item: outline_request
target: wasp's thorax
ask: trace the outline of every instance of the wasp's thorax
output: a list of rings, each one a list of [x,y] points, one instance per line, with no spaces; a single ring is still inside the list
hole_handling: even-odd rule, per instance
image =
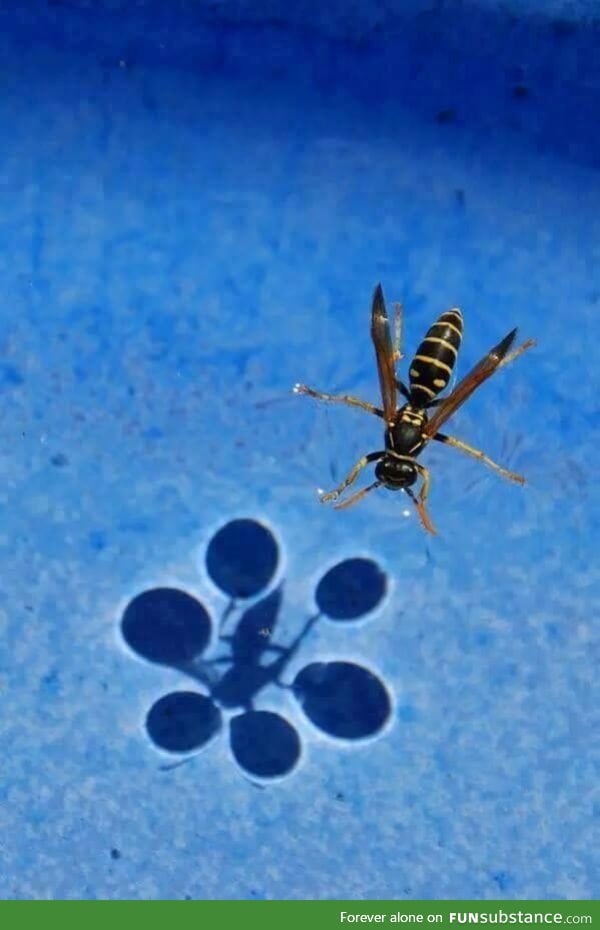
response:
[[[398,411],[394,421],[387,429],[385,439],[386,448],[392,450],[398,454],[412,456],[417,455],[424,444],[423,435],[423,428],[428,419],[425,411],[409,403],[408,403]]]

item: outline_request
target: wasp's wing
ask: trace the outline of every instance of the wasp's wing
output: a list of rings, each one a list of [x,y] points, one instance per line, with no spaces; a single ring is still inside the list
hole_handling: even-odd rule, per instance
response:
[[[372,307],[371,328],[371,334],[375,350],[384,415],[384,419],[389,423],[393,420],[396,410],[396,402],[397,392],[394,361],[394,348],[391,337],[389,321],[386,310],[383,292],[379,283],[374,292]]]
[[[458,409],[471,396],[474,391],[494,373],[507,354],[515,339],[518,330],[514,329],[477,364],[456,386],[449,396],[442,401],[423,428],[423,434],[431,439],[439,429]]]

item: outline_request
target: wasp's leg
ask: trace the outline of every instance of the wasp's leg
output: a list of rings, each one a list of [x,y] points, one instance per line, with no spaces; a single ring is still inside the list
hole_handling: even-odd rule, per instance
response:
[[[410,402],[411,396],[409,391],[405,384],[399,379],[395,379],[396,386],[405,399]]]
[[[381,481],[375,481],[375,482],[355,493],[341,503],[334,505],[334,509],[339,510],[348,508],[356,503],[369,493],[371,491],[377,488],[381,485]]]
[[[337,488],[332,491],[325,494],[321,495],[320,500],[324,503],[337,500],[343,491],[355,481],[361,470],[369,464],[384,457],[386,451],[378,451],[362,457],[357,464],[353,467],[344,480]]]
[[[424,466],[414,463],[422,479],[422,485],[417,498],[409,487],[405,489],[415,504],[423,528],[432,535],[436,535],[436,530],[429,516],[426,506],[426,501],[429,493],[430,483],[429,471]]]
[[[532,348],[537,344],[535,339],[529,339],[520,346],[515,349],[504,357],[498,366],[499,369],[512,362],[522,355],[523,353]]]
[[[499,465],[481,451],[456,438],[437,432],[433,438],[438,441],[450,445],[479,460],[497,472],[505,478],[514,482],[522,485],[526,483],[526,479],[521,475],[508,470]]]
[[[416,462],[414,464],[422,479],[422,485],[419,494],[419,500],[424,504],[428,497],[431,484],[429,470],[425,467]]]
[[[383,410],[369,403],[349,395],[333,395],[315,390],[303,384],[296,384],[293,389],[294,393],[307,395],[322,401],[343,404],[350,406],[359,408],[379,417],[383,417]]]

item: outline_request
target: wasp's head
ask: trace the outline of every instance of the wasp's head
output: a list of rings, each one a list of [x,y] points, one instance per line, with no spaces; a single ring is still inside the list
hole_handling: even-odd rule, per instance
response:
[[[415,464],[409,460],[400,459],[390,455],[386,455],[377,464],[375,470],[375,476],[385,487],[391,490],[398,490],[411,486],[416,482],[418,474]]]

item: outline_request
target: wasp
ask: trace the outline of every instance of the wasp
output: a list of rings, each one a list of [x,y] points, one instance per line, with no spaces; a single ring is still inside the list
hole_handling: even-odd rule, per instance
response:
[[[430,487],[430,471],[416,460],[431,440],[454,447],[486,464],[504,478],[521,485],[525,484],[525,478],[497,464],[483,452],[456,438],[439,431],[442,426],[494,372],[513,361],[536,344],[531,338],[513,350],[517,329],[511,331],[479,361],[469,373],[444,397],[439,396],[448,385],[455,365],[463,334],[463,317],[459,309],[453,308],[443,313],[427,331],[409,367],[409,387],[396,376],[396,364],[402,359],[401,348],[402,313],[400,305],[396,305],[394,342],[392,338],[382,287],[378,283],[373,296],[371,318],[371,336],[374,347],[379,379],[382,408],[350,395],[334,395],[314,390],[303,384],[297,384],[293,391],[324,401],[344,404],[364,410],[385,421],[384,448],[363,456],[336,489],[321,495],[321,502],[336,502],[367,465],[375,463],[375,481],[334,506],[337,510],[354,505],[373,489],[383,486],[390,490],[402,490],[413,500],[424,530],[435,535],[436,531],[427,511],[426,503]],[[420,477],[422,484],[417,495],[412,489]],[[406,402],[398,407],[398,393]]]

